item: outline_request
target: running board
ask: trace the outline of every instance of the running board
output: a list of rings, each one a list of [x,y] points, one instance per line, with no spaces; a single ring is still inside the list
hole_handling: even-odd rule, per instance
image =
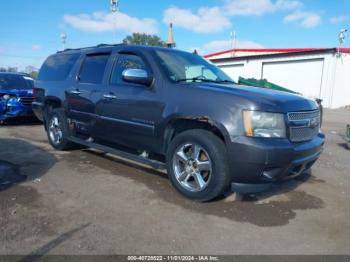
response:
[[[89,142],[85,140],[74,137],[70,137],[67,139],[73,142],[84,146],[106,152],[125,159],[137,162],[141,164],[147,165],[152,167],[153,169],[162,170],[166,170],[166,165],[162,162],[156,160],[145,158],[141,156],[119,150],[106,146],[91,142]]]

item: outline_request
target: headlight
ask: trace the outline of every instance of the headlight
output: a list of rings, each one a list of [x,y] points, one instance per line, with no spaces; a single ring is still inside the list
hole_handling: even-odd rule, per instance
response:
[[[10,106],[14,104],[16,104],[20,101],[19,98],[13,97],[11,97],[11,98],[7,100],[7,105]]]
[[[2,97],[5,101],[9,99],[10,97],[10,95],[3,95]]]
[[[286,138],[286,129],[285,122],[283,114],[254,111],[243,111],[243,116],[245,132],[246,136],[251,137],[277,138]]]

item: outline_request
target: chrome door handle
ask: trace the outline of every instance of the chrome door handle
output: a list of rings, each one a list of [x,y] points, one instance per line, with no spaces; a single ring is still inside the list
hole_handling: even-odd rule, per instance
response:
[[[105,98],[108,99],[117,99],[117,96],[110,94],[106,94],[102,96]]]
[[[81,92],[77,90],[73,90],[69,92],[72,94],[80,95],[82,92]]]

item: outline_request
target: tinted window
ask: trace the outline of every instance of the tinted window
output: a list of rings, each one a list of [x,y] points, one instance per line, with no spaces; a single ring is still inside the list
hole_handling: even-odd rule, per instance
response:
[[[49,57],[41,68],[38,76],[38,80],[55,81],[62,81],[66,79],[80,55],[81,54],[60,54],[58,55],[54,55]]]
[[[98,84],[102,82],[106,66],[110,55],[108,54],[100,54],[98,55],[90,55],[86,57],[82,66],[79,77],[79,81],[83,83],[85,83]]]
[[[121,55],[118,60],[114,67],[111,79],[111,84],[119,84],[123,82],[122,75],[123,71],[127,69],[142,69],[147,70],[146,66],[144,62],[141,57],[134,55]]]
[[[4,74],[0,74],[0,89],[7,89],[5,90],[14,89],[30,89],[31,87],[26,81],[23,76],[17,75]]]

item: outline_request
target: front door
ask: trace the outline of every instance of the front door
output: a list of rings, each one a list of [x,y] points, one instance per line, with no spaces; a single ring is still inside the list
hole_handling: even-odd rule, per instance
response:
[[[152,70],[144,58],[136,54],[129,54],[118,54],[115,59],[115,63],[112,70],[110,82],[105,91],[103,100],[98,107],[98,112],[101,123],[99,126],[101,130],[99,133],[104,134],[105,138],[116,143],[133,147],[139,149],[154,150],[158,147],[155,135],[155,128],[162,115],[164,105],[161,101],[161,89],[156,80],[152,86],[149,86],[123,81],[122,73],[127,69],[142,69],[147,71],[149,75],[153,75]]]

